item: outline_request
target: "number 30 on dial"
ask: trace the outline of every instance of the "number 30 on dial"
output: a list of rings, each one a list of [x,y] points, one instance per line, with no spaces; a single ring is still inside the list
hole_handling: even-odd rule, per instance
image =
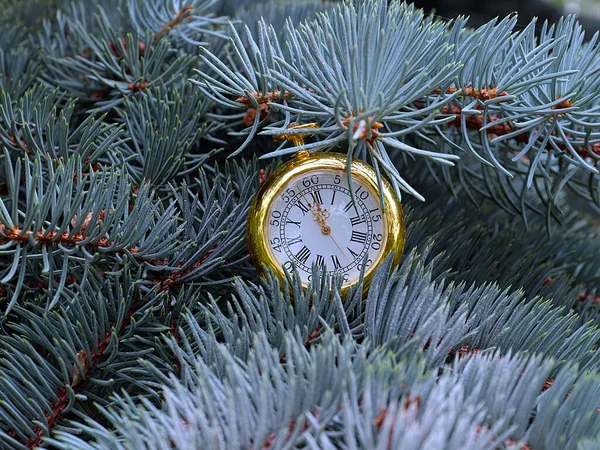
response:
[[[359,281],[361,269],[365,263],[364,289],[368,288],[374,270],[390,252],[395,251],[395,263],[399,260],[404,247],[405,235],[405,224],[401,205],[387,181],[382,180],[383,195],[385,209],[381,210],[379,190],[375,172],[372,167],[358,160],[352,161],[351,180],[355,201],[352,201],[346,169],[346,156],[335,153],[321,153],[310,155],[306,152],[300,152],[297,156],[270,175],[261,186],[250,208],[247,227],[250,254],[259,268],[269,267],[283,279],[284,274],[283,267],[289,272],[295,268],[299,271],[304,285],[311,281],[312,265],[324,266],[329,274],[340,273],[343,278],[342,294]]]

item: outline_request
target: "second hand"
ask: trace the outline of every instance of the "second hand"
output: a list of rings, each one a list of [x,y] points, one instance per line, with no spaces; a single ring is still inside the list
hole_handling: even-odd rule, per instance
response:
[[[338,248],[344,257],[348,262],[352,262],[351,261],[344,252],[336,241],[330,233],[329,235],[334,243]]]

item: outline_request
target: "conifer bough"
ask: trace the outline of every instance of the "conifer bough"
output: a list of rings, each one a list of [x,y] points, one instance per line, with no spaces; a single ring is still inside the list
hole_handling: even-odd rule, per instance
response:
[[[346,449],[591,449],[600,447],[600,294],[600,241],[595,213],[600,205],[600,66],[598,35],[584,42],[584,32],[572,16],[554,25],[534,23],[518,29],[513,15],[470,29],[465,17],[446,23],[396,0],[343,1],[297,0],[7,0],[0,14],[0,444],[2,449]],[[339,278],[329,279],[315,266],[308,289],[293,272],[281,283],[269,273],[263,280],[249,261],[245,240],[247,210],[260,182],[287,155],[300,150],[337,151],[369,161],[403,196],[408,226],[405,256],[396,268],[391,255],[378,270],[364,299],[360,285],[341,300]]]

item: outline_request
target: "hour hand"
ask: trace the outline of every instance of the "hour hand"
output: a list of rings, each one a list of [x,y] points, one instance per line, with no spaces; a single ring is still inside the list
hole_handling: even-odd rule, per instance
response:
[[[304,198],[308,205],[311,209],[313,215],[313,219],[320,225],[322,233],[326,235],[330,234],[331,230],[330,226],[326,224],[326,220],[330,215],[327,209],[322,209],[320,204],[315,197],[313,204],[309,202],[305,195],[298,186],[298,191]]]
[[[322,233],[326,235],[330,233],[331,229],[329,225],[327,225],[326,220],[331,214],[325,209],[321,209],[320,205],[317,202],[317,210],[313,209],[313,219],[318,222],[321,227]]]

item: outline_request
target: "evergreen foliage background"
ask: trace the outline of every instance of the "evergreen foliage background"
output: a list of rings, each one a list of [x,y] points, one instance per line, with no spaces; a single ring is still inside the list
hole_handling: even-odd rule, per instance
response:
[[[599,252],[597,214],[600,203],[600,59],[597,35],[584,44],[584,32],[573,18],[519,28],[514,17],[501,18],[474,30],[461,18],[447,24],[397,1],[368,0],[336,4],[325,1],[114,0],[75,2],[64,0],[6,1],[0,16],[0,448],[4,449],[390,448],[415,449],[592,449],[600,447]],[[319,123],[306,137],[305,149],[341,151],[368,161],[402,194],[408,225],[407,245],[400,266],[382,265],[365,299],[358,288],[342,303],[338,279],[328,280],[316,269],[307,291],[293,273],[282,287],[275,278],[259,279],[245,247],[246,211],[262,177],[299,147],[272,137],[288,132],[290,122]]]

